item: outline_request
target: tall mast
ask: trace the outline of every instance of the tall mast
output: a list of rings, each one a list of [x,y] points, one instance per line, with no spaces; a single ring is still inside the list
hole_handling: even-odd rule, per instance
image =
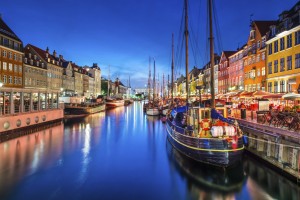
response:
[[[172,104],[173,102],[173,91],[174,77],[174,35],[172,32],[172,59],[171,70],[172,68],[171,72],[172,70],[171,75],[171,92]]]
[[[153,83],[153,102],[154,104],[155,94],[156,83],[155,80],[155,58],[154,61],[154,70]]]
[[[168,77],[167,88],[167,96],[169,99],[169,82],[170,84],[169,79],[169,75],[168,73]]]
[[[164,74],[163,72],[163,77],[162,90],[162,96],[164,99]]]
[[[189,64],[188,61],[188,34],[189,36],[188,27],[188,2],[189,1],[185,0],[185,33],[184,31],[185,35],[185,39],[186,55],[186,102],[188,106],[189,92],[189,86],[188,65]]]
[[[110,66],[109,64],[108,77],[108,90],[107,95],[110,96],[110,90],[109,92],[110,88]]]
[[[210,44],[210,57],[211,69],[210,71],[211,75],[211,79],[210,84],[211,82],[211,108],[215,108],[215,96],[214,79],[214,49],[213,42],[214,44],[213,32],[212,15],[212,0],[208,0],[209,2],[209,28],[210,34],[209,38]]]
[[[151,85],[150,87],[151,83],[150,85],[151,79],[151,59],[149,56],[149,72],[148,83],[148,87],[147,85],[148,89],[148,101],[150,101],[150,89]]]

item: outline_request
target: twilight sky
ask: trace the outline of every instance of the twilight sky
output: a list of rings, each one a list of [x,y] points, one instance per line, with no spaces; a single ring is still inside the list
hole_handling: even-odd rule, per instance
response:
[[[185,73],[184,68],[184,57],[180,56],[183,51],[182,38],[183,32],[182,27],[183,0],[0,0],[0,11],[3,19],[23,42],[24,46],[29,43],[43,49],[49,48],[52,53],[54,49],[58,54],[62,54],[66,60],[71,60],[80,66],[98,63],[102,71],[102,76],[107,77],[110,67],[110,75],[112,79],[119,77],[126,86],[130,75],[132,88],[143,88],[147,82],[149,70],[149,57],[155,58],[157,75],[159,74],[161,80],[162,74],[171,74],[171,36],[174,32],[175,52],[175,77]],[[218,32],[216,37],[216,52],[220,53],[223,50],[234,50],[246,43],[250,28],[250,14],[253,20],[277,20],[280,13],[284,10],[289,10],[299,0],[215,0]],[[190,49],[189,70],[195,65],[201,67],[208,62],[206,11],[206,0],[189,0],[190,41],[191,41]]]

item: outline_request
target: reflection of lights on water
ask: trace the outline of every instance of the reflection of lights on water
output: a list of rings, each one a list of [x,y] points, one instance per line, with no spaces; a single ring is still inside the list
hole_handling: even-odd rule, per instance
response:
[[[82,150],[83,154],[82,166],[78,181],[81,183],[83,183],[86,178],[86,174],[88,166],[88,165],[90,161],[89,155],[91,147],[90,148],[91,138],[91,129],[90,124],[87,123],[86,125],[84,139],[84,146]]]

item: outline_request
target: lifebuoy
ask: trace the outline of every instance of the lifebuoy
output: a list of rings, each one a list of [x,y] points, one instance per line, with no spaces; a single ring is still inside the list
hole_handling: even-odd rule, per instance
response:
[[[211,124],[210,120],[206,119],[203,119],[200,123],[200,125],[203,131],[204,130],[205,131],[210,130],[211,126]]]

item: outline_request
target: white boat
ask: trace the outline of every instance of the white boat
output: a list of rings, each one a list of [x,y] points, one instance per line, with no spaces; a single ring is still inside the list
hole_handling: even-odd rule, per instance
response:
[[[147,115],[153,116],[157,116],[161,113],[160,112],[158,108],[148,108],[146,112]]]
[[[107,100],[106,98],[106,107],[115,107],[124,106],[125,102],[123,99],[112,99],[108,98]]]

